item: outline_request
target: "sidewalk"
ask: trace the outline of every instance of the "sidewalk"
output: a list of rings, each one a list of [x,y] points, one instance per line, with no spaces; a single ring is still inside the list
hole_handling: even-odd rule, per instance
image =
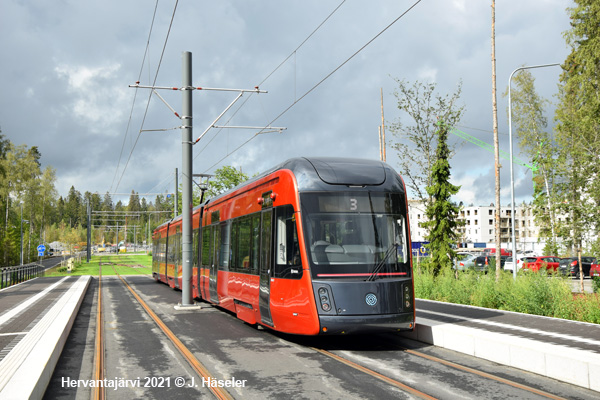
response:
[[[0,291],[0,364],[0,399],[42,398],[57,361],[61,353],[90,281],[91,276],[61,277],[38,278],[4,289]]]

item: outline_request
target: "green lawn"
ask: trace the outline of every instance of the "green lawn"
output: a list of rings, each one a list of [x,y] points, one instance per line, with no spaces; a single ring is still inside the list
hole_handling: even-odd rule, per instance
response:
[[[146,274],[151,274],[152,256],[144,255],[138,255],[121,254],[117,255],[110,255],[92,256],[89,264],[84,260],[80,263],[75,263],[75,268],[70,274],[64,268],[57,267],[50,269],[46,272],[45,276],[88,275],[98,276],[100,268],[102,268],[102,275],[116,275],[116,273],[123,275]]]

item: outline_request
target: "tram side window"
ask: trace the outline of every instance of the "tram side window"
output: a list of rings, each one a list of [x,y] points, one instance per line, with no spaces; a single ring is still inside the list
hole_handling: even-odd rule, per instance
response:
[[[167,243],[167,262],[171,264],[174,263],[175,259],[176,247],[176,235],[172,235],[168,238]]]
[[[220,248],[220,256],[221,264],[219,265],[219,269],[228,270],[229,268],[230,253],[231,225],[231,221],[224,223],[220,226],[221,233]]]
[[[284,278],[299,279],[302,275],[302,271],[298,238],[296,224],[296,219],[291,204],[276,208],[276,261],[274,273],[274,277]]]
[[[251,233],[251,217],[243,217],[236,221],[236,223],[238,230],[238,236],[236,256],[236,264],[238,272],[250,273],[250,255],[251,243],[253,239]]]
[[[202,233],[202,243],[201,264],[202,266],[206,266],[210,265],[210,226],[207,226],[203,228]]]
[[[231,223],[231,237],[230,241],[231,243],[230,254],[230,258],[229,269],[232,271],[239,271],[238,258],[237,254],[239,250],[239,221],[234,219]]]
[[[198,256],[199,246],[198,242],[199,238],[199,231],[200,230],[196,229],[193,232],[193,268],[196,268],[198,265]]]
[[[160,262],[165,263],[166,263],[167,242],[167,239],[168,238],[164,237],[160,239],[159,244],[159,249],[160,259],[159,257]]]
[[[255,213],[257,214],[252,215],[251,229],[252,233],[251,237],[252,241],[250,272],[253,274],[258,275],[258,271],[260,252],[259,254],[260,244],[260,232],[261,234],[260,225],[260,213]]]

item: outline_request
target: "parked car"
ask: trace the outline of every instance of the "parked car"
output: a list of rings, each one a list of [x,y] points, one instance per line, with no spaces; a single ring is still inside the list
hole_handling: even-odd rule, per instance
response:
[[[483,252],[484,254],[494,256],[496,252],[496,248],[485,248]],[[500,255],[503,256],[508,256],[512,255],[512,252],[507,250],[503,248],[501,248],[500,251]]]
[[[599,264],[597,260],[596,263],[591,265],[590,270],[590,277],[600,277],[600,262]]]
[[[523,257],[523,269],[529,269],[537,273],[540,269],[545,268],[549,272],[555,272],[558,270],[560,259],[559,257],[549,256],[543,256],[539,257]]]
[[[561,273],[565,275],[569,275],[573,277],[580,277],[579,258],[577,257],[570,257],[568,258],[563,258],[560,263],[559,269]],[[596,264],[598,260],[594,257],[581,257],[583,276],[591,276],[590,272],[592,264]]]
[[[457,255],[456,259],[454,263],[454,269],[459,270],[466,270],[474,267],[474,263],[477,256],[471,253],[457,253]]]
[[[508,257],[505,262],[503,268],[504,270],[512,273],[513,272],[514,264],[513,259],[512,257]],[[517,255],[517,271],[519,271],[523,266],[523,261],[525,257],[525,256],[521,255]]]

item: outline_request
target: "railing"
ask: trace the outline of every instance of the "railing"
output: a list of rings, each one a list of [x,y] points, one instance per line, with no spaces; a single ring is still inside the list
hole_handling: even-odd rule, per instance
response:
[[[0,289],[8,287],[13,285],[39,276],[43,276],[44,270],[44,266],[37,264],[28,264],[28,265],[0,268]]]

